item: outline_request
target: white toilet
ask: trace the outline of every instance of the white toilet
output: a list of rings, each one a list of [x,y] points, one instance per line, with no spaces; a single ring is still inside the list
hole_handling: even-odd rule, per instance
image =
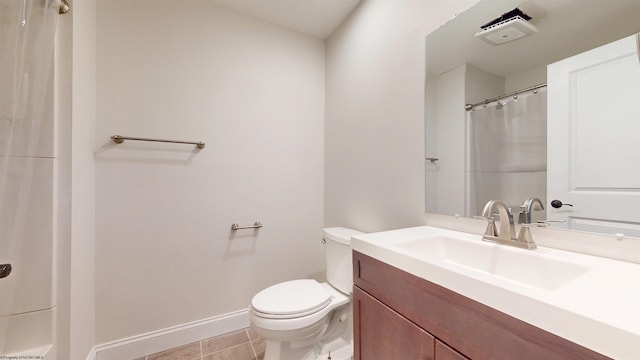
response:
[[[350,244],[351,236],[363,233],[358,231],[339,227],[323,229],[323,240],[325,251],[325,272],[328,283],[322,283],[309,279],[294,280],[281,283],[268,287],[254,296],[251,302],[250,319],[255,329],[266,341],[265,360],[327,360],[330,352],[332,360],[351,360],[353,355],[353,326],[351,297],[352,287],[352,256]]]

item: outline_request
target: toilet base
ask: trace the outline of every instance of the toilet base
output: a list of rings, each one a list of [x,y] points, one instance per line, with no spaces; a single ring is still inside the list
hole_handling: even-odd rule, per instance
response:
[[[353,347],[352,304],[348,304],[333,311],[330,317],[329,323],[321,333],[319,338],[293,341],[270,340],[265,337],[266,345],[264,360],[327,360],[331,351],[331,360],[352,360],[353,356]]]
[[[331,351],[323,352],[319,355],[311,359],[316,360],[325,360],[329,359],[329,353],[332,360],[353,360],[353,344],[351,343],[338,348]]]
[[[331,360],[353,360],[353,344],[351,343],[338,348],[334,348],[331,350],[321,350],[319,355],[312,346],[298,349],[282,348],[283,343],[277,342],[271,343],[267,340],[267,349],[263,360],[325,360],[329,359],[329,354]]]

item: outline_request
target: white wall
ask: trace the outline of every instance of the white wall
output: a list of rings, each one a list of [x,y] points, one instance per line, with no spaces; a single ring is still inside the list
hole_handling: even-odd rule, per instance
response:
[[[425,203],[424,161],[425,65],[425,37],[438,26],[478,1],[474,0],[445,1],[441,0],[369,0],[362,3],[327,41],[327,77],[325,131],[325,224],[350,226],[367,232],[415,225],[424,223]]]
[[[547,83],[547,66],[546,65],[531,69],[524,72],[516,74],[506,77],[505,82],[505,93],[509,93],[524,89],[543,83]]]
[[[55,117],[56,115],[59,164],[58,168],[57,229],[57,237],[55,246],[56,276],[56,293],[57,305],[55,310],[56,314],[55,349],[58,358],[70,358],[70,322],[71,244],[71,140],[72,126],[71,122],[72,106],[72,62],[73,40],[73,15],[59,18],[55,51],[55,71],[54,75],[55,89]]]
[[[439,159],[438,127],[438,101],[439,97],[438,90],[438,76],[430,76],[426,78],[425,91],[425,157]],[[429,213],[437,213],[439,207],[438,200],[438,178],[440,165],[439,161],[425,161],[425,210]]]
[[[85,359],[95,344],[96,307],[95,290],[96,255],[95,216],[95,161],[93,156],[96,109],[96,0],[76,0],[73,4],[73,62],[72,66],[73,76],[72,80],[73,92],[71,147],[72,156],[71,169],[71,233],[70,326],[70,359]]]
[[[505,94],[506,79],[500,76],[483,70],[468,64],[465,64],[465,102],[468,104],[473,104]]]
[[[323,190],[324,43],[201,0],[180,1],[179,7],[174,0],[146,1],[98,1],[97,38],[96,219],[96,315],[98,344],[247,308],[252,296],[264,287],[285,280],[316,275],[324,269],[321,242]],[[108,140],[112,134],[206,142],[206,148],[197,152],[193,146],[126,141],[118,146]],[[259,230],[230,231],[231,223],[250,224],[259,220],[265,226]]]
[[[438,87],[437,117],[438,121],[437,134],[438,144],[437,155],[439,159],[436,179],[438,186],[436,197],[438,206],[437,213],[451,215],[465,215],[465,191],[466,187],[465,166],[467,147],[465,133],[466,129],[465,122],[466,111],[464,107],[466,102],[465,93],[466,85],[467,65],[462,65],[443,74],[438,77]]]
[[[94,159],[95,93],[96,7],[95,0],[74,0],[72,11],[60,17],[56,50],[56,110],[57,122],[56,141],[59,154],[57,210],[58,214],[58,239],[56,244],[57,280],[57,300],[56,343],[57,359],[87,359],[95,344],[95,198]]]

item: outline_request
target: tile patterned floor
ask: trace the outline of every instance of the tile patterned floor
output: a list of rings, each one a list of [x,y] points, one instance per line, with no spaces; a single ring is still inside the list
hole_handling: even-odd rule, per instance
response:
[[[256,332],[250,327],[245,329],[225,334],[212,338],[203,340],[139,358],[133,360],[262,360],[264,356],[265,346],[265,341],[255,333]]]

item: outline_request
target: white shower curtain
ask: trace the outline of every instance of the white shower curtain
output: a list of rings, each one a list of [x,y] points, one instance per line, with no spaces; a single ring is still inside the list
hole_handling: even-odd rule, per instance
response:
[[[501,200],[514,209],[514,216],[517,216],[517,210],[527,197],[539,197],[544,203],[546,196],[546,121],[547,103],[546,88],[540,88],[536,94],[532,92],[518,95],[516,99],[510,98],[478,107],[468,113],[470,145],[469,179],[470,193],[469,208],[472,216],[481,215],[484,205],[490,200]]]
[[[30,285],[20,281],[25,272],[23,267],[28,266],[29,255],[23,244],[30,234],[29,230],[42,225],[33,221],[39,205],[29,199],[33,196],[34,162],[41,157],[51,157],[53,118],[53,95],[51,82],[53,63],[53,50],[60,2],[47,0],[0,0],[0,264],[13,264],[13,274],[0,280],[0,317],[20,312],[26,312],[32,309],[23,309],[20,301],[14,300],[18,291],[24,296]],[[5,340],[4,329],[0,329],[0,351]],[[41,132],[46,127],[47,139],[41,139]],[[31,245],[29,251],[40,251],[39,247]]]

